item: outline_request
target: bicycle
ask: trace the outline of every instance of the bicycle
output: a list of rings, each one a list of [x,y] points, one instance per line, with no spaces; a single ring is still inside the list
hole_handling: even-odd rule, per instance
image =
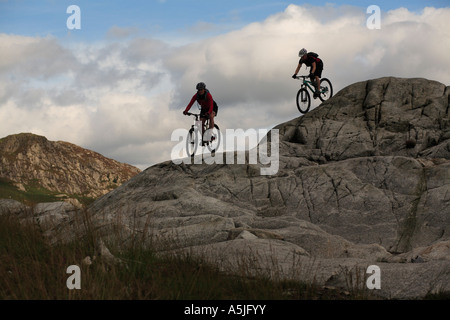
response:
[[[209,129],[209,119],[205,120],[203,127],[201,118],[205,116],[202,114],[191,113],[187,112],[186,115],[195,117],[194,123],[191,127],[188,133],[186,143],[186,151],[189,156],[193,157],[197,150],[198,146],[207,146],[208,150],[213,154],[218,149],[220,145],[221,137],[220,130],[217,124],[214,124],[214,128]],[[202,137],[202,139],[199,139],[199,133]]]
[[[303,79],[301,86],[297,94],[296,101],[299,112],[304,114],[308,112],[311,105],[311,97],[307,89],[309,89],[314,95],[315,89],[315,82],[308,80],[309,76],[296,76],[295,79]],[[326,78],[322,78],[320,81],[320,93],[319,97],[322,102],[332,97],[333,93],[332,83]]]

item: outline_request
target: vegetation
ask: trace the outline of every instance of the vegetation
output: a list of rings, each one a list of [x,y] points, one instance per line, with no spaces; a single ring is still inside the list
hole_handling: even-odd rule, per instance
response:
[[[322,288],[313,284],[294,281],[276,281],[263,276],[235,275],[226,274],[201,260],[188,255],[166,256],[158,254],[153,248],[145,248],[136,240],[125,252],[111,246],[110,251],[123,262],[112,264],[98,258],[90,264],[81,262],[88,256],[95,257],[95,234],[91,234],[84,239],[70,243],[53,245],[49,244],[36,224],[24,222],[29,220],[6,214],[0,217],[0,299],[24,300],[33,299],[51,299],[66,300],[91,299],[100,300],[121,299],[204,300],[252,299],[256,300],[329,299],[360,299],[364,295],[340,291],[332,288]],[[68,289],[66,282],[71,274],[66,271],[71,264],[81,267],[81,289]]]
[[[94,201],[95,199],[89,197],[85,197],[78,195],[69,195],[63,194],[53,191],[48,190],[40,186],[36,183],[24,186],[26,191],[21,190],[15,186],[12,182],[4,178],[0,178],[0,199],[13,199],[23,203],[29,206],[32,206],[38,203],[49,202],[53,202],[60,201],[67,198],[72,198],[77,199],[80,203],[84,205],[88,205]]]

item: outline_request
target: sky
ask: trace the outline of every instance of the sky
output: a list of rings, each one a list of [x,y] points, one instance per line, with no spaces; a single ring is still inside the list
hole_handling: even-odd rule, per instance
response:
[[[184,116],[182,112],[195,92],[195,85],[202,80],[220,106],[216,123],[224,130],[269,128],[300,116],[295,104],[299,82],[291,78],[298,64],[298,51],[302,48],[319,53],[324,62],[323,76],[332,81],[335,92],[355,82],[387,76],[406,77],[422,77],[450,85],[450,0],[396,1],[337,1],[197,0],[109,1],[43,0],[0,0],[0,137],[23,132],[42,135],[53,141],[63,140],[100,153],[107,157],[143,168],[171,159],[171,151],[177,143],[170,138],[175,129],[191,127],[192,118]],[[371,4],[380,7],[379,29],[370,27],[367,22],[373,20],[374,11],[367,10]],[[72,5],[78,6],[80,14],[75,21],[74,11],[67,9]],[[79,28],[72,28],[73,22],[79,22]],[[300,73],[309,74],[304,66]],[[320,104],[315,101],[312,109]]]

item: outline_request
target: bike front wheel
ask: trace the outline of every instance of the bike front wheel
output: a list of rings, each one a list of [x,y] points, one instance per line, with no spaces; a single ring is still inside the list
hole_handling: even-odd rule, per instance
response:
[[[194,156],[198,146],[198,131],[193,128],[191,128],[188,133],[186,141],[186,151],[188,156],[192,157]]]
[[[311,98],[309,93],[306,88],[301,88],[298,92],[296,97],[297,107],[300,113],[305,114],[309,111],[311,103]]]
[[[320,80],[320,95],[319,97],[321,101],[325,101],[327,100],[333,96],[333,90],[331,82],[326,78],[324,78]]]

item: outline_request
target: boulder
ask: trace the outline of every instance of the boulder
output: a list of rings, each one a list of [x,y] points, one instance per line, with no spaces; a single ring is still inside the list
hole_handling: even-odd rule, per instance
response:
[[[376,292],[386,298],[417,298],[437,290],[447,290],[450,282],[448,250],[450,211],[450,143],[449,88],[440,83],[423,79],[405,79],[388,77],[361,82],[347,87],[309,113],[275,127],[279,133],[279,171],[273,175],[260,175],[259,164],[175,164],[169,161],[152,166],[93,203],[89,209],[96,224],[101,225],[119,219],[124,229],[147,233],[152,241],[164,238],[162,249],[194,252],[221,266],[237,270],[245,265],[253,271],[288,276],[301,273],[305,279],[317,281],[323,285],[338,282],[345,286],[345,270],[363,270],[362,280],[368,265],[380,265],[383,288]],[[299,272],[297,266],[302,266],[309,272]],[[270,135],[260,145],[270,141]]]
[[[374,293],[389,299],[423,298],[426,294],[450,290],[449,232],[450,216],[450,89],[443,84],[425,79],[407,79],[387,77],[360,82],[344,88],[333,97],[305,115],[278,125],[279,144],[270,152],[279,151],[278,171],[270,175],[260,175],[262,164],[206,164],[178,164],[168,161],[150,167],[94,202],[84,213],[100,237],[120,239],[124,245],[135,236],[165,252],[186,252],[198,255],[227,272],[303,280],[326,286],[367,289],[368,267],[375,265],[381,270],[381,289],[373,289]],[[67,240],[85,232],[81,223],[68,223],[62,218],[61,224],[49,233],[54,239]],[[271,143],[272,136],[268,135],[259,145]],[[69,218],[75,222],[77,214]]]

